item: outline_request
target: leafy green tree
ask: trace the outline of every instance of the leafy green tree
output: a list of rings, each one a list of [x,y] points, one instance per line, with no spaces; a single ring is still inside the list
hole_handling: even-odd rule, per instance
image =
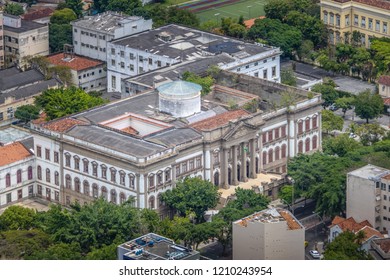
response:
[[[307,59],[311,59],[313,54],[314,46],[313,42],[309,40],[304,40],[299,48],[297,53],[301,61],[302,60]]]
[[[349,110],[353,108],[354,100],[354,98],[352,97],[342,97],[335,100],[335,104],[338,108],[342,109],[343,115],[345,118],[345,115],[348,109]]]
[[[200,76],[194,73],[187,71],[185,72],[184,72],[182,76],[183,80],[190,82],[196,83],[202,87],[201,93],[202,95],[206,95],[211,92],[211,87],[214,83],[214,79],[209,75],[204,77],[200,77]]]
[[[344,156],[349,152],[351,152],[357,149],[361,146],[361,144],[355,140],[351,138],[350,138],[348,134],[341,134],[335,137],[331,137],[324,139],[322,144],[323,148],[323,150],[326,154],[333,155]]]
[[[328,134],[330,133],[328,132],[335,130],[340,130],[340,132],[343,128],[343,124],[344,122],[342,117],[335,115],[332,111],[326,110],[322,110],[322,129]]]
[[[15,117],[20,120],[26,123],[39,117],[40,110],[37,106],[31,105],[23,105],[19,107],[18,107],[16,111],[15,112]]]
[[[68,8],[64,8],[64,9],[54,11],[54,12],[50,18],[50,23],[53,24],[68,24],[72,21],[77,19],[77,15],[76,14],[72,9]]]
[[[381,140],[386,134],[386,130],[383,128],[378,124],[374,123],[375,124],[365,124],[361,125],[356,129],[356,133],[360,138],[361,143],[366,146],[371,145]]]
[[[367,90],[360,93],[356,96],[354,104],[355,106],[355,111],[356,115],[363,119],[366,119],[366,123],[369,123],[369,120],[372,119],[379,117],[382,115],[384,108],[383,100],[379,94],[374,94],[372,93],[368,90]]]
[[[127,14],[132,14],[132,11],[137,8],[142,7],[142,2],[139,0],[110,0],[109,2],[108,0],[107,10],[113,11],[124,12]]]
[[[297,84],[297,80],[295,76],[293,71],[289,69],[282,69],[280,74],[281,76],[281,83],[287,85],[292,86],[296,86]]]
[[[286,203],[291,205],[293,200],[293,199],[294,186],[288,185],[286,185],[281,188],[278,194],[279,198],[286,202]],[[295,198],[297,196],[295,195],[294,195]]]
[[[204,220],[203,216],[205,211],[216,206],[218,202],[219,198],[218,187],[213,185],[211,182],[207,181],[197,178],[189,178],[189,177],[177,182],[176,187],[163,193],[162,196],[162,200],[169,206],[176,209],[183,217],[189,212],[194,212],[196,216],[196,220],[199,222]]]
[[[77,16],[77,17],[81,17],[82,16],[83,6],[83,2],[80,0],[65,0],[66,7],[72,10]]]
[[[322,84],[317,84],[312,87],[312,91],[319,93],[321,93],[322,97],[322,98],[324,101],[323,105],[324,107],[325,108],[329,106],[335,102],[338,97],[339,97],[337,92],[332,85]]]
[[[27,230],[31,229],[34,225],[36,214],[35,210],[28,208],[14,205],[7,208],[0,217],[0,229],[5,230]]]
[[[271,0],[264,6],[264,10],[267,18],[272,19],[274,19],[283,20],[285,16],[292,8],[289,0]]]
[[[49,45],[51,53],[55,52],[59,52],[63,50],[64,43],[65,44],[72,44],[72,26],[69,24],[50,24],[49,27]]]
[[[89,260],[117,260],[117,249],[118,245],[123,243],[126,241],[124,240],[115,240],[113,244],[109,245],[103,245],[101,248],[97,249],[93,249],[87,254],[86,259]]]
[[[370,49],[374,52],[374,56],[375,64],[380,72],[383,73],[390,71],[390,40],[387,38],[376,38],[371,41]]]
[[[88,109],[106,103],[102,98],[96,97],[91,96],[81,89],[74,87],[67,88],[49,89],[43,92],[42,95],[35,97],[35,104],[41,107],[46,112],[48,119],[53,119],[61,117]]]
[[[364,232],[360,232],[356,234],[349,231],[345,231],[336,237],[333,242],[328,245],[324,253],[324,258],[327,260],[368,260],[373,259],[365,251],[361,249],[361,241],[364,236]]]
[[[80,251],[81,251],[79,244],[74,242],[74,243],[69,244],[63,243],[59,243],[50,245],[47,249],[43,250],[39,250],[35,252],[33,252],[30,256],[26,257],[26,259],[35,260],[79,260],[83,259],[83,258]]]
[[[11,15],[19,16],[25,13],[21,5],[14,3],[7,3],[5,7],[4,12]]]

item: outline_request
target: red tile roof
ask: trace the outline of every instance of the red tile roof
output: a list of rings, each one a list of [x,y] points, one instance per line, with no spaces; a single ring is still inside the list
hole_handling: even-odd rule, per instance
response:
[[[54,8],[46,7],[45,8],[29,12],[26,14],[22,15],[22,18],[26,20],[32,21],[43,18],[48,17],[49,17],[53,14],[55,10]]]
[[[379,238],[383,238],[384,236],[377,230],[369,226],[366,226],[359,231],[363,231],[365,236],[363,240],[362,241],[364,242],[370,239],[370,238],[375,236]]]
[[[210,130],[226,124],[230,121],[237,119],[240,117],[245,116],[250,114],[244,110],[240,109],[239,110],[229,111],[223,113],[213,117],[193,123],[191,126],[192,127],[198,130]]]
[[[381,8],[386,10],[390,10],[390,2],[385,0],[352,0],[354,1],[346,0],[335,0],[333,1],[341,3],[352,2],[356,2],[370,6]]]
[[[10,164],[24,159],[32,155],[21,143],[17,142],[4,146],[0,146],[0,166],[2,166]]]
[[[98,65],[102,65],[104,62],[97,60],[92,59],[76,55],[73,55],[73,58],[65,60],[63,59],[65,58],[64,53],[60,53],[56,54],[47,56],[48,61],[52,64],[57,65],[67,66],[72,69],[78,71],[87,69],[98,66]]]
[[[77,125],[79,125],[88,124],[85,122],[80,120],[69,118],[63,118],[65,119],[60,119],[52,121],[49,122],[43,125],[44,128],[52,131],[59,132],[65,132],[73,127]]]
[[[43,113],[40,113],[39,118],[31,121],[31,123],[32,123],[36,125],[42,124],[46,122],[46,120],[47,114],[45,112],[41,112]]]
[[[251,28],[254,24],[255,20],[259,19],[263,19],[266,17],[264,16],[259,16],[261,17],[254,18],[244,21],[244,23],[247,29],[248,27],[248,29]]]
[[[386,76],[384,75],[380,77],[378,81],[379,84],[384,84],[382,85],[390,86],[390,76]]]
[[[349,231],[356,233],[357,232],[363,228],[367,226],[372,227],[372,225],[366,220],[363,221],[359,223],[356,222],[353,217],[351,217],[347,219],[337,216],[333,219],[332,223],[332,227],[336,225],[337,225],[344,231],[348,230]]]
[[[388,180],[390,180],[390,174],[386,175],[381,178]],[[389,97],[389,99],[390,99],[390,98]]]

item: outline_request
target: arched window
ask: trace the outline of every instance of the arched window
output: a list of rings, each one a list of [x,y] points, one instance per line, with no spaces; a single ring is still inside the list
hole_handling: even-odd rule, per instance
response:
[[[42,170],[41,166],[38,165],[37,168],[37,176],[39,180],[42,180]]]
[[[101,188],[101,195],[103,199],[107,201],[108,197],[107,190],[104,186]]]
[[[75,191],[78,192],[80,192],[80,182],[79,178],[76,177],[74,180]]]
[[[309,152],[310,150],[310,138],[306,138],[305,143],[305,152]]]
[[[317,149],[317,141],[318,137],[315,135],[314,137],[313,135],[312,142],[312,147],[313,151],[315,149]]]
[[[308,117],[305,121],[305,130],[307,133],[310,129],[310,120]]]
[[[88,196],[90,195],[90,189],[89,182],[86,180],[84,180],[83,184],[84,194]]]
[[[125,186],[125,175],[126,175],[124,171],[122,170],[119,172],[120,176],[120,184],[124,186]]]
[[[263,166],[264,165],[267,163],[267,153],[265,150],[262,155]]]
[[[270,149],[268,152],[268,161],[269,163],[273,162],[273,149]]]
[[[65,177],[65,187],[67,188],[71,188],[71,177],[68,173]]]
[[[126,196],[122,191],[119,196],[120,200],[120,204],[123,204],[126,200]]]
[[[149,209],[155,209],[155,200],[154,196],[151,196],[149,199]]]
[[[148,180],[149,188],[153,188],[154,186],[154,174],[150,174],[148,178]]]
[[[51,179],[50,176],[51,178],[50,174],[50,170],[48,167],[46,170],[46,182],[50,182]]]
[[[10,187],[11,183],[11,177],[10,173],[7,173],[6,176],[6,187]]]
[[[93,197],[96,198],[98,198],[98,188],[97,184],[93,183],[95,184],[92,184]]]
[[[111,203],[116,204],[117,204],[117,194],[115,190],[113,188],[110,192],[111,199]]]
[[[303,123],[304,122],[300,121],[298,123],[298,134],[302,134],[303,132]]]
[[[129,174],[129,187],[132,189],[136,188],[135,187],[135,176],[133,174]]]
[[[57,171],[56,170],[54,174],[55,178],[54,177],[55,180],[55,185],[59,186],[59,172]]]
[[[78,156],[74,156],[74,168],[77,170],[81,169],[80,168],[80,158]]]
[[[17,171],[17,183],[21,183],[22,181],[22,170],[20,169],[18,170]]]
[[[280,149],[281,148],[277,147],[275,149],[275,161],[280,159]]]
[[[32,166],[29,166],[27,170],[27,179],[30,180],[32,179]]]
[[[114,182],[115,184],[116,180],[116,172],[117,172],[115,168],[110,168],[111,178],[111,182]]]
[[[286,144],[283,144],[281,150],[281,158],[286,158],[286,154],[287,150],[286,152],[287,146]]]
[[[215,186],[219,186],[219,172],[217,172],[219,171],[215,172],[214,177],[214,184]]]
[[[312,118],[312,125],[313,129],[317,128],[317,117],[318,119],[317,115],[314,115]]]
[[[298,153],[303,153],[303,141],[302,140],[298,142]]]

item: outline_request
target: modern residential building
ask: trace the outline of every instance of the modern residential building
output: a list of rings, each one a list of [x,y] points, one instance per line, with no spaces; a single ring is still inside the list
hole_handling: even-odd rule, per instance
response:
[[[196,251],[177,244],[172,240],[154,233],[149,233],[140,237],[124,243],[118,246],[117,251],[118,260],[200,260],[200,253]]]
[[[389,13],[390,7],[390,2],[385,0],[320,0],[321,12],[321,18],[329,30],[329,42],[335,44],[345,42],[350,42],[353,32],[357,31],[362,34],[360,41],[363,46],[370,47],[370,39],[374,37],[390,37],[389,25],[390,25]]]
[[[346,199],[347,217],[352,217],[358,222],[366,220],[376,229],[380,231],[387,232],[390,228],[390,170],[382,168],[370,164],[353,171],[347,174],[347,194]]]
[[[23,105],[33,104],[34,100],[34,97],[41,94],[46,89],[59,87],[61,84],[57,79],[47,79],[38,71],[34,69],[22,72],[14,67],[6,69],[0,71],[0,125],[8,124],[15,120],[14,118],[14,114],[17,108]]]
[[[3,14],[4,13],[0,12],[0,69],[3,69],[4,67],[5,56],[4,55],[4,40],[3,36],[4,31],[3,20]]]
[[[35,56],[44,56],[49,54],[49,31],[48,26],[31,21],[24,20],[17,16],[8,15],[4,15],[4,36],[5,58],[6,67],[12,66],[16,66],[22,69],[27,68],[28,64],[27,58]]]
[[[33,140],[30,133],[21,129],[12,127],[8,127],[0,129],[0,207],[11,204],[34,195],[35,179],[36,178],[35,157],[32,150],[33,146]]]
[[[371,249],[371,241],[375,239],[381,238],[385,237],[378,230],[374,229],[370,223],[366,220],[357,223],[353,217],[349,217],[348,219],[340,217],[341,216],[336,216],[333,220],[330,229],[328,240],[329,243],[333,241],[340,233],[344,232],[349,231],[357,235],[360,231],[364,233],[364,237],[361,241],[361,249],[368,251]]]
[[[48,122],[33,124],[33,129],[37,169],[51,176],[37,177],[37,184],[45,188],[60,188],[61,203],[68,204],[77,201],[83,203],[102,196],[113,203],[121,203],[133,196],[136,207],[155,209],[159,211],[162,217],[170,214],[160,199],[162,193],[174,187],[175,181],[188,176],[198,176],[226,189],[257,177],[258,172],[271,171],[281,174],[286,172],[287,159],[301,153],[311,153],[321,149],[321,98],[318,94],[309,100],[307,91],[292,88],[276,83],[244,75],[238,75],[222,71],[220,75],[222,80],[232,83],[217,87],[206,97],[202,99],[199,93],[200,87],[194,84],[180,81],[173,82],[134,96],[77,114]],[[260,109],[251,113],[242,109],[228,111],[230,100],[237,100],[237,105],[244,94],[259,97]],[[287,90],[296,103],[287,109],[280,104],[282,96]],[[57,171],[59,177],[58,181],[52,180]],[[266,195],[272,196],[277,194],[267,190]],[[236,75],[235,80],[229,75]]]
[[[77,87],[79,87],[86,91],[100,91],[106,89],[106,79],[105,62],[81,56],[73,54],[73,50],[69,52],[64,52],[51,55],[47,56],[48,61],[52,65],[61,66],[65,66],[69,67],[72,75],[72,80],[71,84]]]
[[[152,20],[146,20],[141,17],[132,16],[128,16],[120,13],[108,11],[94,16],[87,16],[72,22],[71,21],[73,38],[73,44],[75,52],[78,55],[84,56],[103,61],[107,61],[107,42],[133,34],[152,29]]]
[[[210,33],[187,27],[171,24],[162,27],[121,38],[107,43],[107,88],[108,92],[122,92],[122,80],[158,69],[176,64],[181,64],[192,61],[201,60],[207,61],[220,54],[225,54],[225,58],[223,58],[215,64],[209,64],[235,73],[240,73],[276,82],[280,82],[280,56],[281,52],[279,48],[250,43],[215,34]]]
[[[258,212],[234,222],[233,221],[232,228],[233,260],[305,260],[305,228],[290,212],[284,209],[272,208]]]

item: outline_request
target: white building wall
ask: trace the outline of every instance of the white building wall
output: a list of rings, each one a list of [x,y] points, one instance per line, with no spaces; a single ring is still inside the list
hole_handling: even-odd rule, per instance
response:
[[[71,72],[75,72],[75,78],[74,82],[76,86],[79,86],[87,92],[97,90],[97,91],[106,89],[107,74],[105,70],[105,67],[106,66],[102,65],[97,67],[76,72],[74,71]]]

